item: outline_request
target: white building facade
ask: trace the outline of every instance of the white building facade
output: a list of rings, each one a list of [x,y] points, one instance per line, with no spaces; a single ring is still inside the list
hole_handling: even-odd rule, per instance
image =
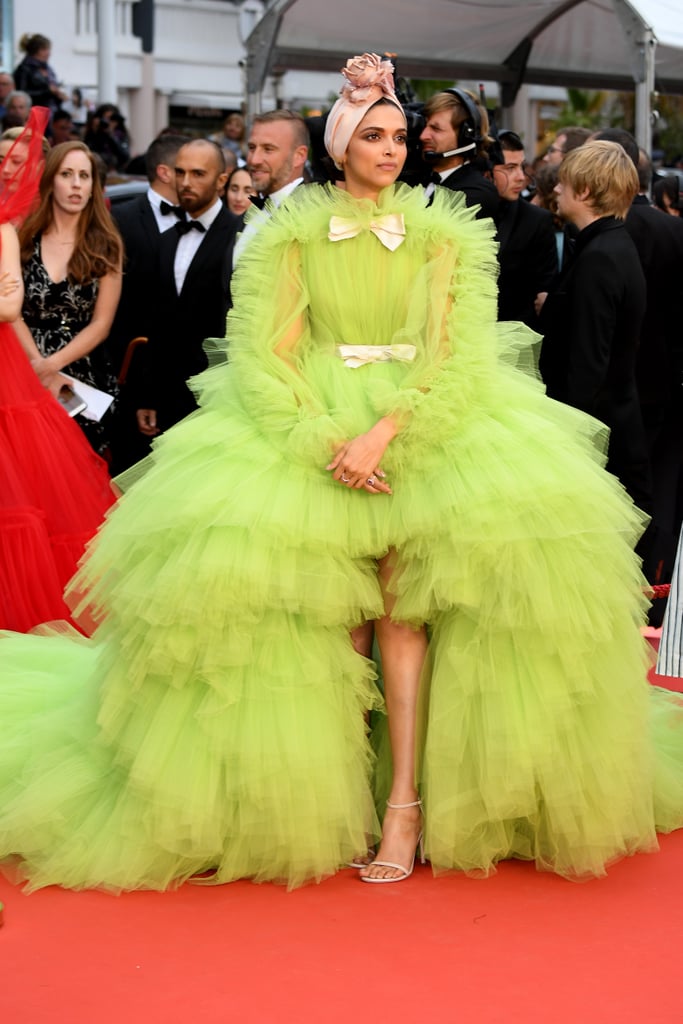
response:
[[[225,112],[244,109],[246,97],[245,52],[244,42],[263,10],[262,0],[154,0],[153,53],[144,54],[141,41],[133,32],[134,0],[21,0],[0,0],[3,64],[10,71],[21,59],[18,43],[23,33],[46,35],[52,42],[51,64],[67,90],[78,86],[92,102],[115,102],[126,118],[134,154],[142,152],[163,127],[170,126],[204,135],[218,128]],[[291,71],[267,80],[262,97],[263,111],[282,105],[308,113],[329,106],[337,93],[341,80],[338,74]],[[507,127],[515,127],[526,141],[528,154],[532,156],[540,142],[539,127],[543,121],[543,105],[559,106],[566,94],[563,89],[523,85]],[[489,101],[495,103],[497,87],[486,88]]]
[[[155,135],[169,123],[217,128],[224,111],[243,109],[245,94],[243,42],[260,10],[260,0],[155,0],[153,53],[143,54],[141,40],[133,34],[133,0],[32,0],[25,2],[3,0],[3,59],[9,71],[21,60],[18,43],[23,33],[40,33],[52,41],[51,65],[67,90],[79,86],[93,102],[116,102],[127,119],[134,152],[143,151]],[[290,72],[268,82],[263,95],[263,110],[280,105],[319,110],[339,87],[339,75]],[[114,30],[98,32],[98,22]],[[101,86],[102,81],[111,83],[104,93]]]

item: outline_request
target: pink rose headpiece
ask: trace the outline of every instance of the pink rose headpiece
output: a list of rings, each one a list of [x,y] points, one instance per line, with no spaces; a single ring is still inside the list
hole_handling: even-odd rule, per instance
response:
[[[392,101],[403,113],[403,109],[394,91],[393,76],[394,68],[391,62],[375,54],[366,53],[348,60],[345,68],[341,72],[346,80],[340,91],[340,96],[329,113],[326,124],[324,140],[327,151],[337,167],[341,168],[341,162],[354,131],[369,109],[379,100],[383,98]]]

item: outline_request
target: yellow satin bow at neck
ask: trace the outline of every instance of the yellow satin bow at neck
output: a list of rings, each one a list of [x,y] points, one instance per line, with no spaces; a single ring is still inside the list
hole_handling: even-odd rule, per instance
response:
[[[332,216],[330,220],[328,237],[332,242],[355,237],[366,229],[371,231],[385,247],[392,251],[396,250],[405,239],[405,229],[404,216],[400,214],[387,214],[373,218],[366,224],[352,218]]]

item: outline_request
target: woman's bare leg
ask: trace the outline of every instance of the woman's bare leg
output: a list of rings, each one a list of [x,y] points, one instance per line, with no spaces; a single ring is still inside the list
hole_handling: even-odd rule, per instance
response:
[[[394,603],[386,588],[391,577],[392,557],[391,552],[380,564],[379,575],[385,602],[385,615],[374,624],[381,654],[390,740],[393,763],[392,785],[388,801],[393,804],[408,804],[417,800],[418,795],[415,783],[416,723],[419,685],[427,649],[426,628],[415,629],[405,624],[393,622],[389,616]],[[391,861],[410,868],[421,828],[421,812],[419,806],[400,809],[387,808],[377,860]],[[401,871],[372,864],[360,872],[365,877],[391,878],[401,876]]]

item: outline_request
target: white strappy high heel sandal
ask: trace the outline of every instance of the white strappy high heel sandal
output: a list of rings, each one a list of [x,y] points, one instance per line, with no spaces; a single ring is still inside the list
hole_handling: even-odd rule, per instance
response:
[[[409,867],[398,863],[375,859],[369,866],[376,865],[391,868],[403,873],[394,877],[373,877],[360,875],[361,881],[369,883],[390,883],[404,881],[413,873],[416,854],[419,848],[421,864],[425,863],[423,839],[423,832],[421,828],[418,836],[416,847]],[[419,798],[409,803],[395,804],[387,800],[387,807],[391,809],[406,809],[412,807],[422,807],[422,802]]]

